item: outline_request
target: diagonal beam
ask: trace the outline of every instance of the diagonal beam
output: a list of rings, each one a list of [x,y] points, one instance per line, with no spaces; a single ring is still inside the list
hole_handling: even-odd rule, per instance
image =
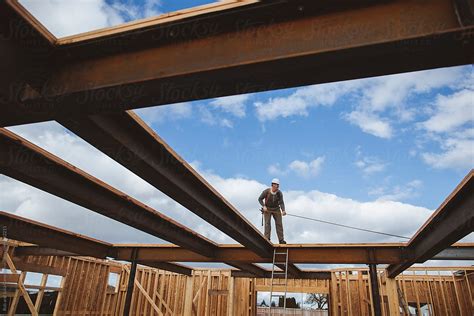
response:
[[[456,242],[474,231],[474,170],[471,170],[468,174],[455,189],[425,223],[409,241],[407,247],[408,252],[411,253],[410,258],[401,263],[390,265],[387,269],[389,278],[394,278],[412,265],[417,262],[423,262],[433,257]]]
[[[43,246],[30,245],[26,246],[19,246],[15,248],[15,257],[34,256],[87,256],[93,256],[92,255],[83,254],[56,249]],[[106,258],[102,257],[94,256],[92,257],[98,258]],[[45,244],[42,242],[38,244]]]
[[[288,275],[294,278],[298,278],[302,271],[294,264],[292,263],[288,263]],[[285,269],[285,264],[277,264],[276,266],[280,269],[284,271]]]
[[[109,115],[97,115],[89,117],[77,117],[66,120],[61,120],[60,123],[97,148],[185,207],[241,244],[263,256],[271,256],[273,247],[269,241],[183,159],[175,152],[144,122],[132,111]]]
[[[90,256],[103,259],[107,257],[116,257],[116,253],[112,244],[101,241],[42,223],[11,214],[6,212],[0,211],[0,222],[9,239],[12,239],[32,243],[41,246],[17,246],[14,253],[15,257],[27,256],[31,255],[40,256]],[[146,262],[138,261],[138,263],[152,267],[177,273],[187,275],[192,275],[192,269],[180,264],[164,262]]]
[[[55,52],[55,68],[42,88],[23,93],[24,106],[4,105],[5,115],[0,117],[0,126],[5,126],[78,115],[116,112],[136,108],[237,94],[337,81],[473,63],[473,25],[460,26],[451,0],[435,0],[421,3],[415,0],[379,1],[334,1],[330,3],[310,0],[297,1],[263,1],[244,10],[232,10],[191,20],[177,21],[175,25],[158,25],[115,33],[107,36],[59,46]],[[186,29],[191,27],[208,30],[205,34],[187,34]]]
[[[260,267],[255,264],[250,263],[232,262],[226,261],[228,262],[223,262],[226,264],[234,267],[240,270],[241,271],[246,273],[255,277],[265,278],[269,276],[269,272],[271,275],[271,271],[269,271]]]
[[[112,244],[61,229],[35,221],[2,211],[0,211],[0,222],[5,232],[7,238],[36,244],[49,247],[50,248],[78,254],[86,256],[90,256],[103,259],[109,256],[113,256],[114,249]]]
[[[6,175],[31,185],[113,219],[155,236],[174,243],[192,251],[212,257],[213,253],[217,247],[213,242],[138,201],[86,173],[9,131],[1,127],[0,132],[0,171]]]

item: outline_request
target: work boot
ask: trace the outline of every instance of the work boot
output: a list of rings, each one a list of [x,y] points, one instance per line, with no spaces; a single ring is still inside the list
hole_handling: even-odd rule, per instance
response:
[[[279,244],[286,244],[286,241],[285,240],[281,240],[280,239]]]

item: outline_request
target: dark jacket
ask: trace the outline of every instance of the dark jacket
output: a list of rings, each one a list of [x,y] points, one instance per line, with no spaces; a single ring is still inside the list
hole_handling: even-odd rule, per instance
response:
[[[276,210],[280,208],[284,213],[285,209],[285,206],[283,198],[283,194],[279,189],[274,195],[270,193],[271,188],[266,188],[261,194],[258,199],[259,202],[261,206],[262,206],[266,205],[269,210]],[[265,198],[265,203],[264,201]]]

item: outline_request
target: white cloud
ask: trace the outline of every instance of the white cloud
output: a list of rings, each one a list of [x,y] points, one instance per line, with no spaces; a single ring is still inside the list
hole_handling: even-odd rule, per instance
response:
[[[429,140],[438,144],[441,149],[437,152],[432,149],[427,150],[422,148],[420,155],[424,162],[434,168],[441,169],[470,170],[474,164],[474,78],[472,74],[471,76],[466,76],[466,80],[460,85],[463,89],[446,95],[438,94],[430,113],[430,117],[426,120],[418,124],[418,127],[426,132],[425,137]]]
[[[458,83],[463,76],[463,67],[446,68],[422,71],[398,74],[373,78],[370,83],[363,92],[363,101],[361,105],[372,112],[382,112],[390,108],[398,110],[397,114],[403,118],[403,111],[407,111],[406,104],[407,99],[412,95],[426,93],[439,88],[447,86],[452,86]]]
[[[261,121],[273,120],[279,117],[287,117],[295,115],[304,116],[308,116],[308,111],[307,109],[308,105],[304,99],[297,97],[291,96],[287,98],[270,98],[266,103],[260,102],[255,102],[255,105],[258,119]]]
[[[309,191],[283,191],[287,212],[291,214],[324,220],[369,229],[410,237],[424,222],[430,216],[431,211],[425,208],[395,201],[383,200],[377,200],[369,202],[362,202],[315,190]],[[367,242],[386,242],[403,241],[398,238],[366,233],[359,231],[349,230],[307,220],[286,216],[284,217],[285,237],[289,243]],[[223,178],[212,172],[199,170],[202,175],[229,201],[246,217],[260,229],[261,216],[258,210],[257,197],[267,186],[254,180],[238,178]],[[276,240],[274,229],[272,229],[272,239]],[[386,218],[392,218],[388,222]]]
[[[72,1],[48,0],[20,0],[21,4],[52,33],[57,37],[62,37],[90,31],[123,23],[127,21],[139,19],[160,14],[159,8],[161,4],[159,0],[146,0],[143,5],[139,5],[132,2],[121,2],[117,1],[109,2],[102,0]]]
[[[423,128],[430,132],[435,132],[437,133],[453,131],[467,123],[473,124],[474,120],[474,90],[469,90],[465,89],[448,96],[438,95],[435,104],[435,113],[426,121],[420,124]]]
[[[398,74],[367,79],[363,79],[365,84],[360,89],[360,98],[355,104],[353,111],[342,116],[346,120],[360,128],[364,132],[381,138],[390,139],[394,133],[394,125],[408,122],[414,120],[418,112],[422,111],[423,107],[415,107],[410,104],[410,97],[423,95],[442,87],[456,87],[467,75],[466,67],[453,67],[438,69]]]
[[[216,108],[220,109],[225,112],[229,113],[239,118],[245,117],[246,113],[246,102],[249,98],[249,95],[234,95],[236,96],[231,96],[218,98],[209,103]]]
[[[381,160],[375,157],[371,157],[367,156],[366,157],[362,157],[355,162],[354,164],[362,171],[364,175],[368,176],[373,174],[376,173],[384,171],[386,169],[387,163],[382,162]]]
[[[308,116],[311,108],[322,106],[331,106],[339,102],[353,104],[351,111],[343,114],[342,118],[359,127],[364,132],[381,138],[390,139],[394,133],[394,125],[412,121],[425,109],[417,105],[416,107],[411,104],[411,97],[425,95],[436,89],[444,87],[455,89],[467,86],[459,82],[464,82],[471,77],[469,69],[465,67],[455,67],[399,74],[340,82],[316,85],[300,88],[287,96],[283,97],[271,98],[265,101],[255,102],[256,114],[259,120],[263,122],[276,119],[281,117],[285,118],[293,116]]]
[[[381,118],[377,115],[372,113],[366,112],[362,112],[357,110],[345,115],[346,119],[353,124],[359,127],[365,132],[381,138],[390,139],[393,133],[391,125],[388,121]]]
[[[211,126],[220,126],[229,128],[233,128],[233,122],[228,119],[215,114],[207,107],[203,105],[202,104],[199,108],[200,121]]]
[[[423,181],[416,179],[402,185],[397,185],[390,189],[382,186],[376,187],[369,191],[369,195],[378,196],[377,200],[394,201],[401,201],[411,199],[418,196],[420,188],[423,186]]]
[[[270,165],[267,170],[270,175],[279,176],[285,175],[292,172],[299,176],[304,178],[315,177],[321,172],[322,166],[325,160],[325,156],[320,156],[310,161],[306,161],[296,160],[290,162],[286,168],[281,168],[279,163]]]
[[[271,98],[267,101],[263,102],[255,102],[256,114],[259,120],[262,121],[274,120],[280,117],[301,116],[307,116],[311,107],[324,106],[332,106],[341,96],[357,89],[362,82],[360,81],[347,81],[343,82],[331,83],[310,86],[299,88],[293,93],[286,97]]]
[[[317,176],[320,172],[322,168],[322,164],[324,163],[325,157],[323,156],[315,159],[309,162],[308,162],[297,160],[294,161],[289,164],[289,169],[293,171],[297,174],[302,177],[308,177]]]
[[[464,139],[460,138],[447,138],[440,141],[441,148],[443,151],[439,153],[427,152],[423,153],[422,157],[424,161],[431,166],[438,169],[454,169],[461,170],[465,169],[470,170],[474,165],[474,137]]]
[[[279,176],[287,174],[288,170],[284,170],[281,168],[279,163],[278,163],[270,165],[267,169],[267,171],[270,175]]]
[[[161,124],[167,121],[174,120],[184,119],[188,118],[192,116],[192,107],[190,103],[178,103],[174,104],[164,105],[159,106],[143,108],[135,110],[135,113],[139,115],[149,126],[155,123]]]

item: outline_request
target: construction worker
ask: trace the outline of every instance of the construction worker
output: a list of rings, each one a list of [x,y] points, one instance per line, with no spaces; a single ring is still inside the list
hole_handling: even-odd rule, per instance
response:
[[[275,178],[271,182],[271,187],[264,190],[259,197],[258,200],[262,208],[263,215],[264,219],[264,234],[267,239],[270,240],[271,230],[271,217],[273,216],[275,222],[276,230],[280,245],[281,244],[285,244],[282,220],[282,216],[286,215],[284,202],[282,193],[279,189],[280,184],[279,179]]]

